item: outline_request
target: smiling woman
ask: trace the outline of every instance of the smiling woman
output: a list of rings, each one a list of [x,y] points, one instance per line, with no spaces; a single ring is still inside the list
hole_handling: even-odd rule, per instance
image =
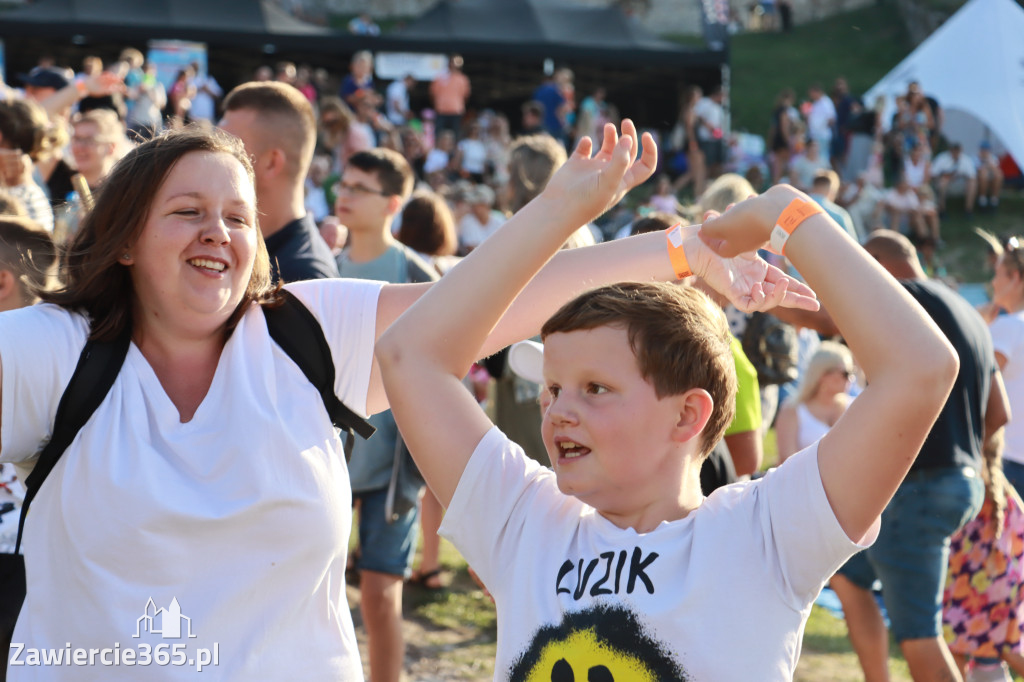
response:
[[[262,308],[278,300],[257,218],[252,168],[240,142],[227,134],[186,129],[161,136],[133,150],[109,173],[66,258],[63,289],[41,293],[47,303],[0,317],[0,356],[3,362],[0,437],[2,459],[30,468],[53,432],[56,409],[87,340],[131,339],[127,354],[108,393],[50,473],[24,522],[27,592],[12,641],[33,650],[112,647],[137,629],[138,616],[152,614],[146,604],[177,605],[197,638],[186,641],[186,656],[197,660],[214,650],[226,676],[277,679],[298,673],[303,679],[361,679],[361,666],[343,590],[351,504],[343,447],[314,386],[269,335]],[[378,284],[335,280],[287,287],[318,319],[333,353],[336,398],[365,414],[376,328]],[[12,666],[8,680],[45,679],[40,669]],[[103,679],[138,678],[130,668],[110,667]],[[84,666],[67,671],[72,679],[95,679],[96,671]],[[161,633],[141,632],[138,646],[159,646]],[[183,667],[165,668],[160,677],[188,675]]]

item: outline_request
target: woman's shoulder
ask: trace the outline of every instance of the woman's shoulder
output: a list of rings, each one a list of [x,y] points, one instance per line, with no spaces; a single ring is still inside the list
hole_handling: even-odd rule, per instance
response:
[[[334,277],[318,279],[289,283],[282,288],[291,293],[308,307],[317,307],[332,306],[362,299],[368,296],[375,297],[386,282],[353,278]]]
[[[61,332],[74,335],[88,336],[89,324],[88,318],[82,314],[54,304],[43,303],[0,313],[0,330],[4,336],[16,332],[28,343],[36,333],[48,335]]]

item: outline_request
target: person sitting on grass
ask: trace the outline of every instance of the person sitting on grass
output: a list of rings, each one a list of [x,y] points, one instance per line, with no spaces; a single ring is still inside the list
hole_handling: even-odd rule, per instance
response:
[[[726,321],[720,309],[694,289],[639,281],[603,286],[582,294],[559,310],[544,324],[544,376],[550,399],[541,428],[554,471],[529,459],[495,427],[459,382],[484,339],[505,310],[574,229],[607,209],[654,167],[653,141],[645,136],[643,157],[631,166],[632,128],[624,124],[629,140],[617,142],[610,126],[596,156],[585,139],[543,192],[403,314],[379,339],[375,351],[394,415],[430,487],[448,509],[441,531],[463,554],[495,596],[498,623],[496,679],[790,680],[799,656],[803,629],[814,599],[833,570],[876,535],[879,515],[906,473],[954,383],[958,357],[920,306],[805,195],[784,185],[745,201],[702,225],[633,237],[630,251],[649,255],[649,279],[676,280],[691,270],[719,289],[724,284],[710,272],[707,250],[748,263],[780,223],[793,230],[783,250],[821,296],[868,376],[870,385],[825,438],[757,481],[726,486],[704,499],[697,480],[701,462],[729,422],[734,381]],[[786,299],[791,280],[774,277],[772,283],[748,282],[742,309],[769,308]],[[816,305],[802,296],[790,303],[813,309]]]

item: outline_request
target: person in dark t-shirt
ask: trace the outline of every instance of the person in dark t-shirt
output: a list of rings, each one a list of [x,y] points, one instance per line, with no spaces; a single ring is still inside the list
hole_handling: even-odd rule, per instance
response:
[[[253,159],[261,228],[268,250],[275,280],[289,282],[339,276],[334,257],[319,233],[312,217],[306,213],[304,198],[304,180],[312,158],[316,134],[316,121],[309,101],[295,87],[279,82],[251,82],[235,87],[224,100],[224,115],[219,125],[222,129],[240,138]]]
[[[880,611],[870,590],[876,578],[881,581],[891,629],[916,679],[956,679],[960,678],[942,635],[941,600],[949,557],[949,537],[977,515],[985,496],[980,471],[983,440],[1006,422],[1007,400],[996,364],[991,338],[982,318],[967,301],[940,282],[926,278],[910,240],[896,232],[879,230],[865,243],[865,249],[904,286],[905,290],[923,307],[956,351],[960,360],[958,376],[947,401],[905,479],[882,515],[879,537],[873,546],[851,558],[830,582],[843,605],[852,642],[868,679],[881,679],[888,659],[888,639]]]

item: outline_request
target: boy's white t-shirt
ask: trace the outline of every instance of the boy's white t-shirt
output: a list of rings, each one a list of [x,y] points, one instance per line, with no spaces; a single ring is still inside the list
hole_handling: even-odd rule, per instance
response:
[[[149,364],[133,343],[108,395],[54,468],[30,508],[24,538],[28,592],[12,641],[34,649],[155,648],[161,644],[184,645],[184,666],[61,666],[60,679],[178,679],[194,677],[198,649],[217,650],[219,665],[205,668],[203,678],[241,680],[362,680],[362,670],[345,592],[344,572],[351,525],[351,493],[342,444],[317,392],[295,364],[270,338],[261,309],[254,307],[244,315],[225,346],[208,393],[190,422],[183,423]],[[36,455],[51,433],[58,401],[73,372],[88,331],[87,320],[55,306],[45,305],[0,314],[0,355],[3,365],[2,459],[15,462]],[[365,414],[381,283],[350,280],[319,280],[287,286],[318,318],[333,351],[337,396],[354,411]],[[8,680],[53,680],[52,667],[11,667]],[[182,637],[167,637],[175,622]]]
[[[799,453],[760,480],[720,488],[684,519],[664,523],[645,535],[615,526],[592,508],[558,490],[554,473],[528,458],[495,427],[483,437],[462,476],[440,531],[460,550],[494,596],[497,605],[498,642],[495,680],[606,679],[737,682],[791,680],[799,656],[804,626],[812,604],[827,578],[861,547],[850,541],[839,525],[826,498],[817,467],[816,445]]]

